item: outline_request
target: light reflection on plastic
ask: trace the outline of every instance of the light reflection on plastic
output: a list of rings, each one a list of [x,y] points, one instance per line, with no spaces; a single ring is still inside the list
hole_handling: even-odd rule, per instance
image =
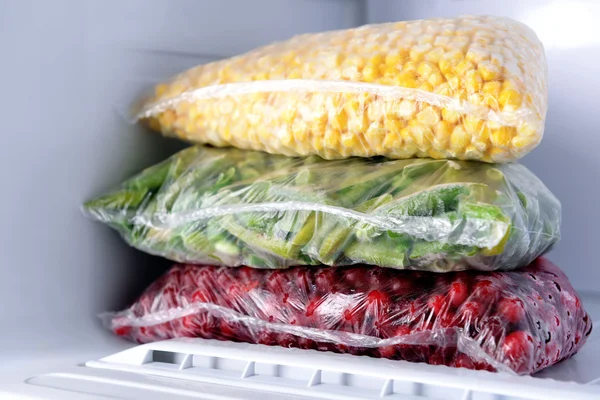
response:
[[[598,22],[597,17],[600,13],[600,2],[592,1],[566,1],[555,1],[540,7],[535,7],[524,14],[520,20],[530,26],[536,33],[543,43],[546,49],[571,49],[596,46],[600,44],[600,29],[596,29]]]

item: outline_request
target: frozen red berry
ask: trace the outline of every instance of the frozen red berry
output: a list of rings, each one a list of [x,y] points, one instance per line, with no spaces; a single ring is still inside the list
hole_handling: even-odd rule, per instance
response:
[[[523,302],[519,299],[515,298],[502,298],[498,303],[497,309],[499,314],[505,318],[509,322],[515,323],[521,320],[525,315],[525,311]]]
[[[528,333],[524,331],[517,331],[511,333],[506,337],[502,346],[502,350],[505,357],[516,372],[522,373],[522,372],[527,370],[531,364],[534,347],[534,342],[532,336]]]
[[[442,295],[434,295],[429,298],[428,303],[427,301],[428,306],[434,314],[435,315],[439,314],[441,311],[445,309],[448,303],[446,297]]]
[[[130,334],[132,330],[131,327],[127,326],[122,326],[114,329],[115,334],[119,335],[120,336],[126,336]]]
[[[485,306],[479,302],[475,301],[466,302],[458,309],[457,314],[459,320],[464,323],[472,324],[476,321],[483,316],[486,310]]]
[[[461,280],[457,280],[450,285],[450,288],[448,293],[448,297],[452,306],[454,307],[458,307],[467,299],[468,295],[468,288],[466,284]]]

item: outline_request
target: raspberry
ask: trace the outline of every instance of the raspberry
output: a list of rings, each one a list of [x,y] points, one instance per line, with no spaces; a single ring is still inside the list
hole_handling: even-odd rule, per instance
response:
[[[260,332],[259,332],[257,336],[257,343],[267,345],[275,345],[277,342],[277,334],[273,332],[265,330]]]
[[[114,328],[114,332],[119,336],[126,336],[130,334],[132,330],[133,329],[129,326],[122,326],[120,327]]]
[[[371,268],[368,273],[368,278],[369,286],[375,288],[381,288],[388,284],[390,277],[387,270],[383,268]]]
[[[470,301],[464,303],[459,310],[459,314],[463,320],[468,321],[473,321],[482,316],[485,311],[485,307],[481,303],[474,301]]]
[[[517,331],[511,333],[506,337],[502,346],[502,350],[505,358],[510,364],[513,370],[519,373],[526,372],[529,368],[530,363],[533,355],[534,344],[532,336],[528,333],[524,331]]]
[[[445,296],[441,295],[433,295],[435,296],[431,296],[427,303],[429,308],[431,309],[434,315],[438,315],[445,307],[447,303],[447,300]]]
[[[355,268],[350,268],[346,270],[342,273],[345,284],[352,287],[356,287],[361,286],[367,281],[367,277],[364,269],[353,267]]]
[[[317,349],[317,343],[313,340],[302,337],[298,337],[298,347],[304,349]]]
[[[513,298],[505,298],[500,300],[497,307],[498,313],[504,317],[508,322],[516,323],[523,319],[525,315],[525,311],[523,302],[519,299]]]
[[[475,369],[475,365],[470,357],[463,353],[458,353],[455,357],[451,365],[455,367],[471,369]]]
[[[473,289],[473,293],[478,296],[483,298],[487,298],[491,297],[496,294],[496,290],[491,280],[483,279],[485,280],[480,280],[476,282]]]
[[[390,306],[390,299],[388,295],[378,290],[373,290],[367,295],[366,299],[367,305],[370,309],[375,311],[378,314],[388,313]]]
[[[453,311],[449,310],[445,310],[444,312],[438,315],[436,321],[439,325],[440,327],[445,328],[451,327],[455,325],[455,315]]]
[[[336,278],[334,273],[333,268],[326,268],[317,273],[315,278],[315,282],[317,289],[323,293],[335,293],[335,288],[337,284]]]
[[[277,340],[279,346],[285,347],[287,348],[298,347],[298,342],[295,336],[289,333],[283,333],[278,335]]]
[[[379,356],[383,358],[389,359],[393,359],[397,356],[397,351],[396,346],[392,345],[388,346],[383,346],[379,348],[378,347]]]
[[[308,272],[307,270],[298,268],[296,271],[295,278],[297,289],[302,290],[300,291],[307,292],[309,289]]]
[[[411,280],[407,279],[403,279],[400,275],[394,278],[396,279],[392,279],[387,284],[389,288],[390,293],[398,296],[402,296],[410,293],[414,290],[414,286]]]
[[[450,304],[454,307],[458,307],[467,299],[468,295],[468,288],[466,284],[462,281],[456,281],[451,284],[449,289],[448,296],[450,300]]]
[[[305,313],[306,317],[313,317],[314,314],[318,307],[325,301],[325,297],[320,297],[320,296],[315,299],[311,300],[307,306],[306,311]]]
[[[267,275],[268,276],[265,285],[268,290],[274,293],[279,293],[283,291],[287,283],[286,275],[281,270],[276,270]]]
[[[397,327],[395,331],[394,336],[399,337],[407,335],[411,333],[411,330],[409,326],[405,325],[401,325]]]

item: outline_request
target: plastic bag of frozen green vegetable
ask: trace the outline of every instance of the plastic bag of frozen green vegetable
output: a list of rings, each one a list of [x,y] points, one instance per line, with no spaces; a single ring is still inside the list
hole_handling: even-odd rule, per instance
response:
[[[558,240],[561,210],[559,202],[537,178],[520,164],[493,165],[471,162],[420,159],[410,160],[366,159],[362,158],[328,161],[316,157],[294,158],[233,149],[217,149],[198,146],[189,148],[123,183],[120,189],[84,204],[89,215],[116,228],[130,244],[144,251],[181,262],[219,264],[231,266],[246,265],[259,268],[283,268],[294,265],[344,265],[364,263],[385,267],[440,271],[472,269],[484,270],[509,269],[527,265]]]

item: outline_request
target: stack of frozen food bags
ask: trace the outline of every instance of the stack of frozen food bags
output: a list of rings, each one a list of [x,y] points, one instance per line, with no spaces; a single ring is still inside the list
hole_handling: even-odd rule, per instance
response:
[[[498,17],[466,17],[365,26],[357,29],[299,36],[237,57],[196,67],[159,86],[141,105],[138,118],[163,133],[199,143],[126,181],[116,190],[84,205],[88,214],[118,230],[133,247],[180,262],[147,289],[129,309],[109,315],[108,324],[115,333],[141,343],[177,337],[199,337],[340,352],[528,375],[569,357],[582,348],[592,324],[564,273],[541,256],[560,239],[560,203],[538,178],[515,160],[534,148],[542,138],[547,102],[547,76],[544,48],[531,30],[518,22]]]

